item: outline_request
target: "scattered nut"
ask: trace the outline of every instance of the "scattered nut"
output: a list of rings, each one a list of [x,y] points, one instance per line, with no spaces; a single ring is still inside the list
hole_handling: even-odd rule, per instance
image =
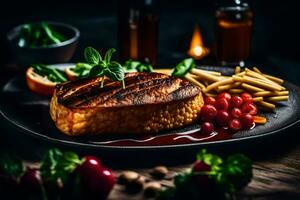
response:
[[[145,184],[144,195],[145,197],[150,198],[155,197],[156,195],[162,188],[161,184],[157,182],[150,182]]]
[[[118,179],[118,183],[122,185],[125,185],[134,180],[138,178],[139,176],[139,174],[133,171],[124,171],[119,175]]]
[[[152,176],[157,179],[162,179],[168,174],[168,170],[167,167],[163,166],[158,166],[154,168],[151,173]]]
[[[131,181],[127,184],[126,185],[126,191],[130,194],[134,194],[139,192],[143,189],[145,181],[145,178],[141,176],[139,176],[139,177]]]

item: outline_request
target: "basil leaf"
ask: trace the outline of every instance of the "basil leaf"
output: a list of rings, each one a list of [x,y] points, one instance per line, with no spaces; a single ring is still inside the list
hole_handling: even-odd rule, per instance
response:
[[[109,66],[106,70],[105,75],[107,75],[111,80],[120,81],[124,80],[125,74],[123,67],[118,63],[113,61],[114,62],[111,62]]]
[[[104,68],[106,68],[101,65],[96,65],[92,67],[89,72],[89,76],[93,77],[96,76],[103,76],[104,74]]]
[[[91,47],[87,47],[86,49],[85,47],[84,54],[85,60],[90,64],[99,64],[99,61],[102,60],[101,56],[98,51]]]
[[[108,50],[105,55],[104,60],[106,64],[110,63],[110,62],[112,55],[116,50],[113,48],[112,48]]]
[[[23,172],[23,168],[22,161],[18,158],[11,155],[5,154],[4,154],[0,156],[0,174],[5,174],[3,175],[11,176],[16,178],[20,177]]]
[[[172,76],[179,77],[184,77],[190,70],[196,66],[194,59],[190,58],[186,58],[188,59],[185,59],[175,66],[175,67],[172,73]]]

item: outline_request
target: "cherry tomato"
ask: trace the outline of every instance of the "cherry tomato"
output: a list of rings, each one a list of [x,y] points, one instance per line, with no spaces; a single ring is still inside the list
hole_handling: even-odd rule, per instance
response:
[[[257,113],[257,107],[252,103],[245,103],[242,107],[242,111],[243,113],[247,113],[252,115],[256,115]]]
[[[219,125],[223,127],[229,126],[228,125],[228,123],[230,119],[230,117],[227,111],[221,110],[219,110],[216,117],[216,120],[218,124]]]
[[[201,109],[201,119],[204,121],[213,121],[215,118],[217,114],[217,110],[214,106],[210,105],[204,105]]]
[[[233,108],[231,111],[231,116],[234,118],[239,118],[242,114],[242,113],[241,109],[237,108]]]
[[[230,107],[233,108],[237,108],[241,107],[243,103],[243,99],[239,96],[233,96],[230,101]]]
[[[217,99],[221,99],[224,98],[228,101],[230,101],[231,97],[231,95],[227,92],[223,92],[219,94],[218,93]]]
[[[199,160],[195,162],[192,169],[194,173],[195,172],[211,171],[209,170],[211,170],[211,166],[209,165],[208,165],[202,161],[199,161]]]
[[[229,126],[230,130],[235,131],[239,131],[242,127],[240,120],[236,119],[231,119],[229,122]]]
[[[85,156],[84,158],[84,162],[82,163],[80,167],[81,171],[81,173],[83,173],[87,175],[94,172],[95,171],[96,171],[102,167],[101,164],[100,160],[97,158],[93,156]]]
[[[204,134],[209,134],[213,132],[214,130],[214,125],[210,122],[204,122],[203,124],[202,122],[201,129],[201,133]]]
[[[207,104],[212,105],[214,106],[216,102],[216,99],[213,97],[207,97],[209,96],[205,97],[204,101],[206,105]]]
[[[254,122],[253,116],[249,114],[242,114],[240,118],[241,123],[243,128],[245,129],[249,129],[253,126]]]
[[[108,195],[112,189],[115,183],[115,177],[113,173],[110,169],[103,167],[98,159],[92,156],[86,156],[88,157],[84,157],[85,161],[74,170],[74,173],[79,177],[81,189],[80,187],[80,195],[86,199],[106,199]]]
[[[227,110],[229,106],[227,99],[223,98],[220,98],[219,100],[218,98],[215,105],[217,110]]]
[[[251,94],[247,93],[242,93],[240,96],[243,100],[244,103],[252,103],[253,102],[253,98],[252,98]]]

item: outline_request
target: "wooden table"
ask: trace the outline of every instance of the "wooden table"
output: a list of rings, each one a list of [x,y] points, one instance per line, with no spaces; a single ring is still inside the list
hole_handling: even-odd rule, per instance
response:
[[[242,191],[236,194],[237,199],[247,200],[250,199],[262,200],[271,199],[285,200],[294,199],[300,199],[300,146],[298,145],[290,151],[284,154],[282,157],[273,159],[272,158],[267,160],[254,162],[253,169],[253,174],[254,176],[250,184]],[[144,199],[142,192],[134,195],[126,194],[124,187],[120,185],[116,185],[110,195],[108,199],[111,200],[133,200]],[[170,172],[168,176],[172,176],[178,172],[181,172],[188,169],[191,165],[181,165],[183,166],[171,167],[169,168]],[[151,169],[136,169],[135,171],[146,177],[146,180],[151,180],[149,173]],[[172,180],[164,180],[160,182],[164,185],[172,185]],[[118,174],[122,171],[117,171]]]

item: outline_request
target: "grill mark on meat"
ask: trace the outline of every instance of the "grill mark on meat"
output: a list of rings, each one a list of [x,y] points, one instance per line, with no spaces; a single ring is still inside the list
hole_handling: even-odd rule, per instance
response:
[[[126,91],[122,90],[114,95],[106,101],[105,101],[103,106],[107,107],[108,106],[115,105],[119,106],[124,105],[138,105],[150,103],[159,101],[159,97],[163,97],[167,94],[178,88],[181,80],[174,77],[168,77],[168,78],[152,80],[147,82],[141,83],[137,83],[137,86],[135,90]]]
[[[148,88],[151,82],[161,80],[161,77],[165,77],[165,75],[161,76],[161,75],[157,76],[152,77],[155,79],[149,79],[149,76],[144,76],[140,77],[138,76],[126,78],[125,81],[127,85],[125,89],[122,89],[121,84],[120,82],[113,82],[109,84],[106,84],[104,88],[99,87],[86,93],[78,95],[74,98],[68,100],[66,99],[63,101],[70,107],[78,107],[76,106],[85,107],[96,106],[102,103],[116,95],[115,97],[121,96],[125,94],[126,93],[130,93],[137,90],[141,87],[141,88],[146,87]],[[139,79],[139,82],[136,80]]]
[[[99,77],[93,78],[86,78],[71,82],[60,84],[56,86],[56,94],[58,98],[58,102],[68,107],[72,108],[103,107],[124,106],[162,103],[192,97],[199,94],[200,90],[198,87],[185,80],[163,74],[155,73],[127,73],[125,79],[126,89],[122,89],[120,82],[107,80],[104,87],[100,88],[101,79]]]

